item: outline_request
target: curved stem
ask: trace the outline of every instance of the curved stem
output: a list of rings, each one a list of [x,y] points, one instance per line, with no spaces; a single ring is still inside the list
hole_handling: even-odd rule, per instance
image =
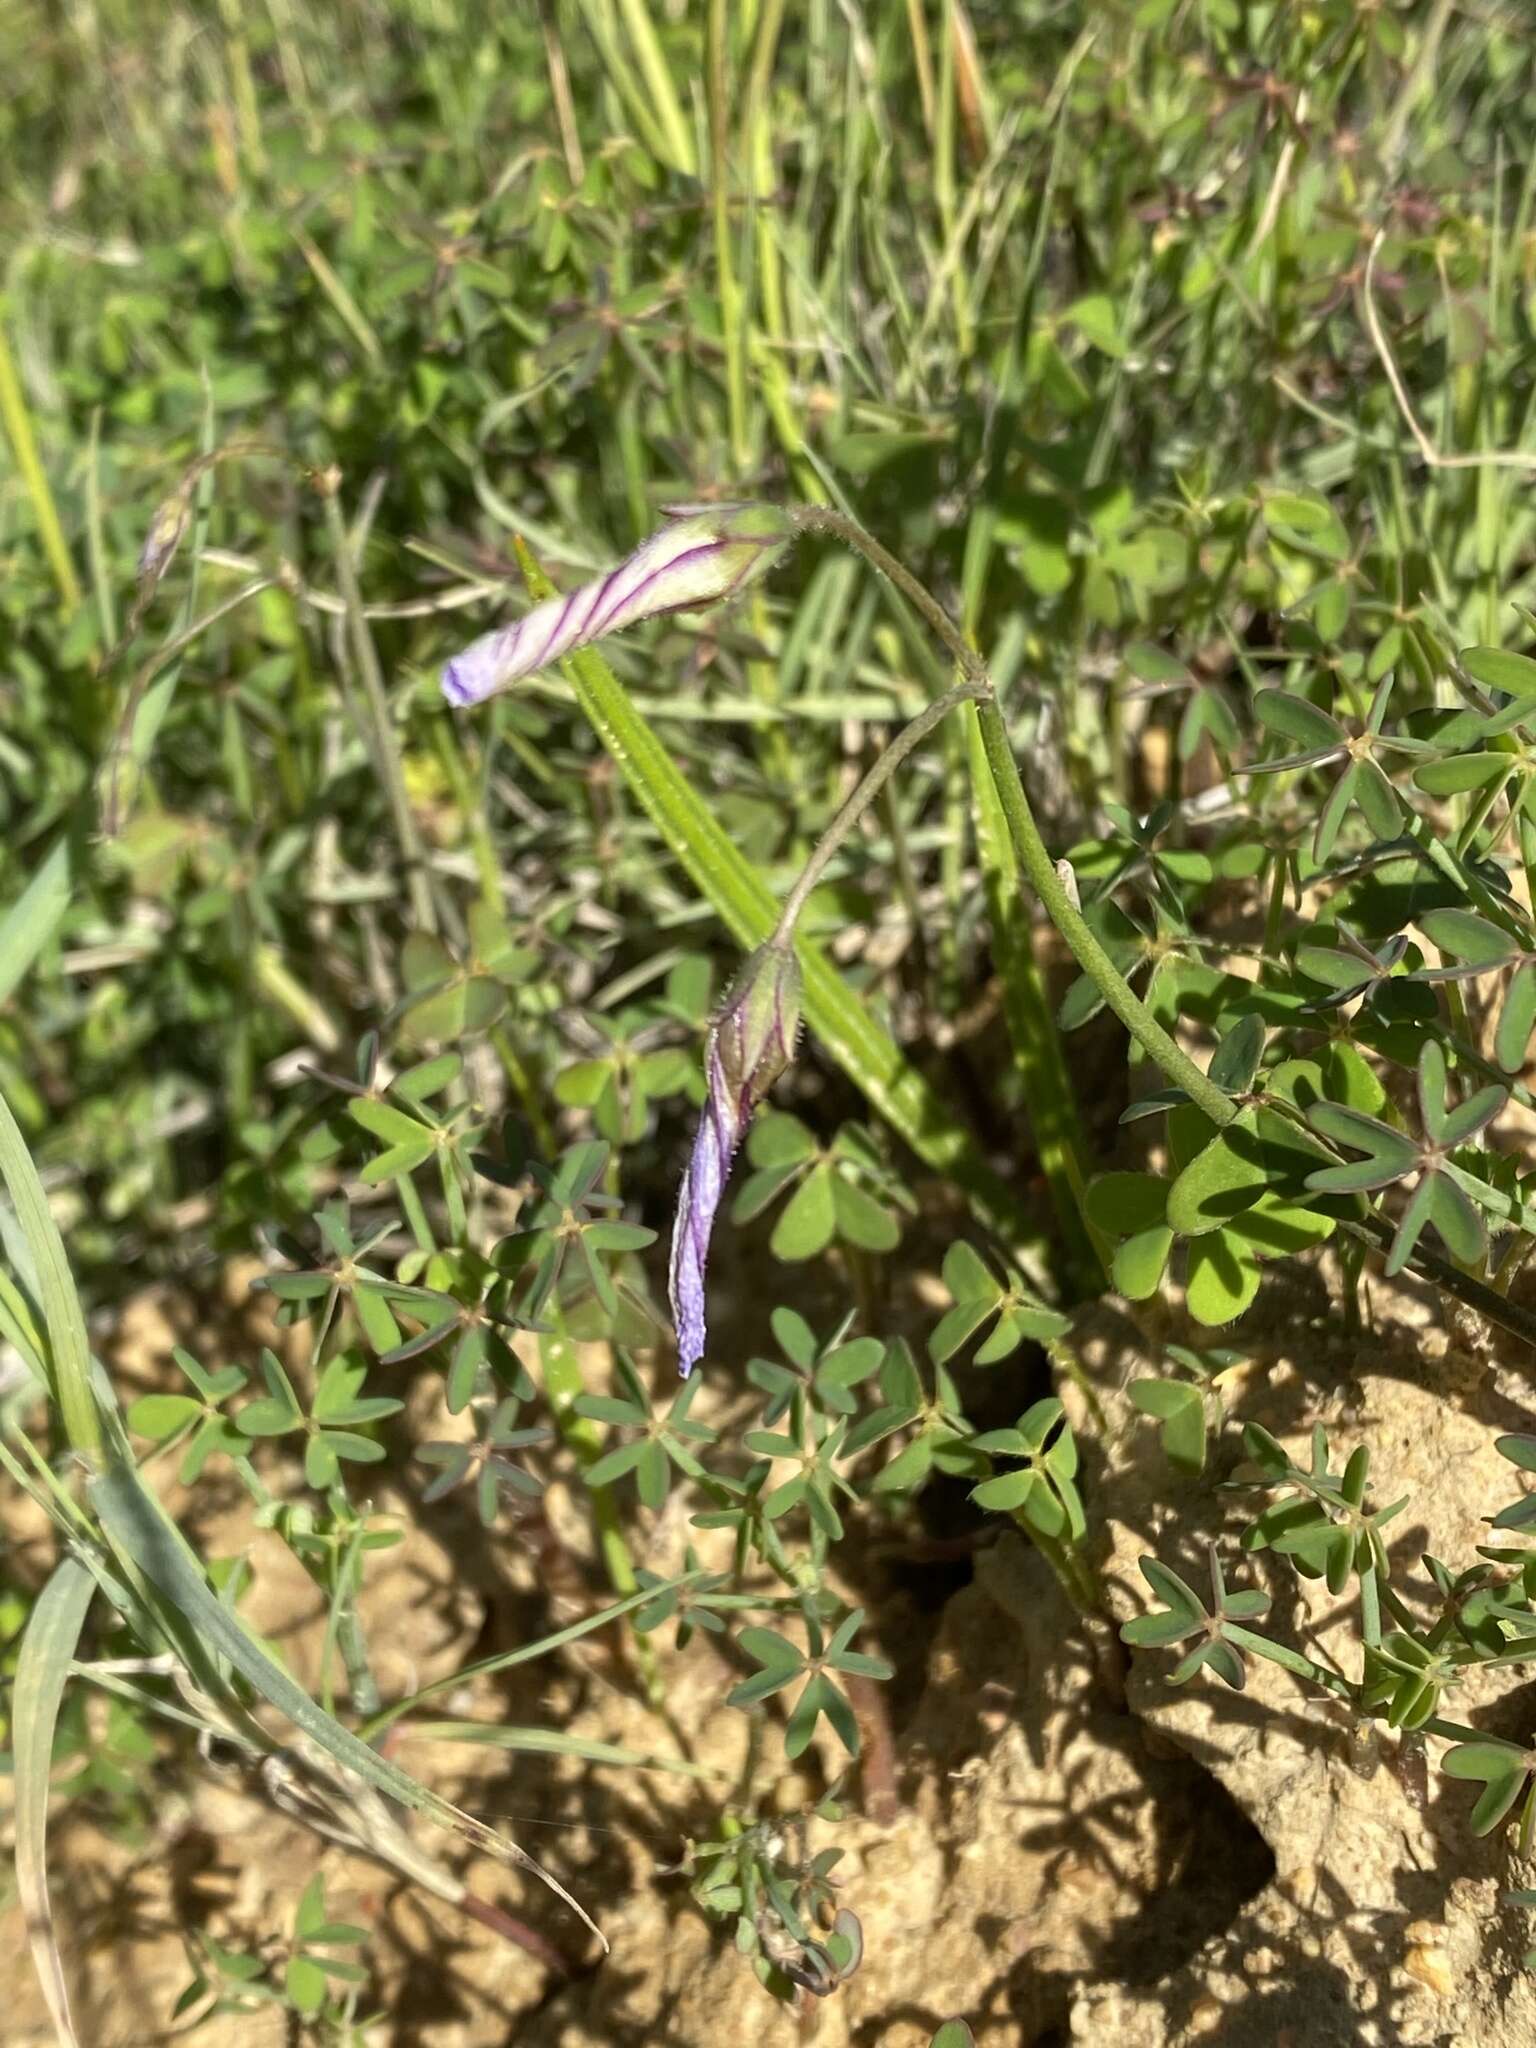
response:
[[[1066,891],[1043,842],[1020,777],[987,666],[950,615],[904,565],[853,519],[828,507],[814,506],[797,509],[793,516],[800,531],[827,534],[855,549],[902,592],[949,650],[978,701],[978,716],[988,763],[1018,860],[1049,916],[1108,1005],[1150,1057],[1218,1126],[1231,1121],[1238,1109],[1181,1048],[1130,987]]]
[[[965,637],[956,622],[924,586],[896,557],[854,520],[830,507],[817,505],[798,508],[790,515],[800,532],[820,533],[839,540],[861,555],[905,596],[949,651],[968,682],[982,686],[982,694],[993,695],[992,681],[986,664]]]
[[[1183,1088],[1198,1107],[1220,1127],[1238,1115],[1237,1105],[1188,1056],[1130,987],[1066,890],[1040,835],[1017,768],[1002,716],[994,698],[981,704],[978,714],[987,759],[1020,864],[1056,927],[1115,1015],[1170,1081]]]
[[[826,534],[855,549],[904,594],[955,658],[978,705],[978,720],[991,774],[1019,863],[1054,924],[1115,1015],[1151,1059],[1219,1127],[1233,1122],[1240,1109],[1182,1049],[1130,987],[1067,892],[1044,843],[1025,792],[987,666],[933,595],[888,551],[851,518],[824,506],[801,507],[793,516],[800,531]],[[1502,1328],[1536,1346],[1536,1316],[1420,1245],[1412,1262],[1419,1273]],[[1439,868],[1449,871],[1485,913],[1509,929],[1512,917],[1425,829],[1412,836]],[[1381,1250],[1391,1243],[1392,1227],[1386,1219],[1374,1214],[1342,1225],[1345,1232]]]
[[[844,839],[909,754],[948,713],[963,702],[978,699],[990,693],[990,684],[968,681],[952,688],[910,721],[886,747],[830,822],[785,901],[769,945],[786,949],[803,906]]]

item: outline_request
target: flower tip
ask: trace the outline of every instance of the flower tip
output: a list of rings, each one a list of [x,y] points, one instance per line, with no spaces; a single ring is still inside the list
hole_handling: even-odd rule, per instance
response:
[[[679,1376],[686,1380],[704,1357],[706,1345],[706,1332],[703,1305],[703,1276],[700,1270],[697,1286],[674,1291],[682,1298],[674,1298],[674,1318],[677,1339]]]
[[[441,674],[441,686],[443,694],[449,703],[462,709],[474,701],[472,688],[460,672],[460,663],[455,659],[445,664]]]
[[[445,664],[441,672],[441,686],[445,699],[458,709],[479,703],[494,692],[504,682],[504,661],[505,633],[494,632],[482,636],[463,649]]]
[[[156,508],[136,563],[136,579],[140,591],[147,594],[158,583],[178,549],[190,522],[190,499],[184,485]]]

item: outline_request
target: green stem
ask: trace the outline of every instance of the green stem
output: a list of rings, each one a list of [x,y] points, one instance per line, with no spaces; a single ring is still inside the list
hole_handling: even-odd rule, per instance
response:
[[[1036,1529],[1021,1512],[1014,1512],[1014,1523],[1043,1557],[1070,1602],[1083,1616],[1091,1620],[1102,1620],[1107,1613],[1103,1593],[1093,1568],[1075,1547]]]
[[[858,553],[899,590],[952,655],[966,680],[981,686],[983,695],[993,694],[990,672],[953,619],[907,567],[855,520],[827,505],[798,507],[792,514],[795,526],[803,533],[819,533],[838,540]]]
[[[1381,1640],[1381,1581],[1377,1571],[1372,1567],[1359,1575],[1362,1641],[1369,1647],[1379,1647]]]
[[[853,520],[824,506],[802,508],[793,515],[800,530],[836,537],[862,555],[906,596],[955,658],[968,682],[977,685],[978,722],[993,780],[1018,860],[1049,916],[1113,1012],[1169,1080],[1179,1086],[1219,1128],[1234,1121],[1239,1106],[1209,1079],[1135,995],[1067,892],[1043,842],[1028,801],[986,666],[947,613],[909,571]],[[1536,1318],[1436,1255],[1417,1246],[1413,1264],[1420,1273],[1494,1323],[1536,1345]],[[1431,861],[1490,918],[1525,941],[1512,916],[1419,819],[1409,832]],[[1373,1215],[1341,1228],[1381,1249],[1390,1244],[1393,1232],[1386,1219]],[[1492,1207],[1491,1191],[1478,1185],[1477,1199]]]
[[[1039,1162],[1055,1206],[1064,1241],[1067,1288],[1073,1297],[1099,1294],[1108,1276],[1114,1246],[1086,1215],[1086,1190],[1092,1167],[1074,1086],[1036,946],[1036,923],[1021,883],[1019,863],[987,757],[976,712],[965,715],[968,778],[976,815],[976,838],[992,931],[992,948],[1001,979],[1005,1012],[1018,1076]]]
[[[434,1254],[438,1248],[420,1196],[409,1174],[396,1176],[393,1183],[417,1248],[428,1255]]]
[[[424,932],[436,932],[436,910],[409,801],[381,669],[365,614],[350,541],[341,511],[337,480],[329,476],[321,479],[321,490],[353,657],[363,688],[367,714],[363,729],[393,818],[396,839],[406,868],[407,886],[416,925]]]
[[[1015,852],[1046,911],[1111,1008],[1145,1051],[1219,1126],[1233,1120],[1237,1107],[1190,1059],[1133,992],[1066,891],[1040,835],[1017,768],[987,667],[947,612],[903,564],[854,521],[824,506],[802,508],[793,516],[801,531],[827,533],[855,549],[901,590],[949,650],[969,683],[975,685],[982,739]]]
[[[1107,1004],[1150,1058],[1218,1127],[1233,1121],[1238,1106],[1197,1066],[1134,993],[1067,892],[1040,835],[1020,777],[999,707],[993,699],[981,703],[978,713],[985,749],[1016,853],[1030,883],[1084,971],[1096,984]]]
[[[1357,1700],[1356,1688],[1346,1680],[1295,1650],[1257,1634],[1235,1623],[1224,1624],[1223,1633],[1228,1641],[1279,1665],[1301,1679],[1318,1685],[1355,1704]]]
[[[999,925],[997,943],[1007,956],[1011,1027],[1021,1034],[1021,1077],[1039,1154],[1074,1264],[1087,1277],[1096,1259],[1101,1270],[1105,1253],[1085,1221],[1082,1196],[1087,1177],[1084,1147],[1071,1079],[1025,921],[1022,932]],[[793,515],[800,531],[833,537],[861,555],[905,597],[952,656],[976,705],[982,739],[986,741],[989,715],[1003,729],[989,670],[956,622],[916,577],[856,521],[827,506],[802,507]],[[1004,735],[1004,751],[1017,800],[1012,806],[987,746],[988,767],[1015,853],[1030,874],[1019,839],[1020,811],[1038,847],[1056,899],[1072,910],[1038,835]],[[1078,914],[1072,913],[1127,1001],[1207,1089],[1211,1087],[1134,996]],[[1044,891],[1040,892],[1047,909],[1072,944]],[[987,818],[983,814],[981,838],[987,840]],[[1211,1089],[1226,1110],[1228,1099]],[[1105,990],[1118,1014],[1121,1004]]]
[[[1460,1743],[1475,1743],[1486,1742],[1489,1738],[1487,1731],[1478,1729],[1434,1715],[1421,1723],[1413,1732],[1419,1734],[1432,1734],[1444,1740]]]
[[[788,947],[803,906],[845,838],[913,749],[959,704],[983,697],[991,688],[987,682],[967,681],[946,692],[910,721],[885,748],[834,817],[816,845],[785,901],[769,945],[780,949]]]

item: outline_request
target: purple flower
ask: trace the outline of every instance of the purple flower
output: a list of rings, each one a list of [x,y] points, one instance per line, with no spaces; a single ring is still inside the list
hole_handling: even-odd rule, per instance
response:
[[[669,1271],[669,1290],[677,1336],[680,1374],[686,1378],[704,1354],[706,1343],[706,1268],[714,1221],[737,1148],[759,1103],[791,1062],[799,1023],[800,971],[788,946],[769,944],[754,954],[711,1025],[705,1055],[707,1096],[690,1159],[680,1184]]]
[[[191,492],[185,481],[174,494],[157,507],[141,549],[136,568],[136,578],[142,601],[146,600],[168,568],[190,523]]]
[[[677,1336],[680,1374],[686,1378],[704,1353],[706,1341],[705,1288],[706,1265],[715,1216],[746,1121],[724,1080],[717,1047],[712,1044],[706,1057],[708,1094],[691,1155],[680,1184],[669,1271],[669,1290]]]
[[[460,707],[474,703],[583,646],[644,619],[680,610],[699,609],[725,599],[770,566],[793,532],[786,515],[771,506],[738,504],[675,517],[609,573],[569,594],[541,602],[518,621],[479,638],[443,667],[442,686],[448,701]]]

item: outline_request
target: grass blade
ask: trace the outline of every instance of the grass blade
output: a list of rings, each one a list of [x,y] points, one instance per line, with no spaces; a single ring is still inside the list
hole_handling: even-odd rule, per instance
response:
[[[61,922],[71,900],[74,861],[70,833],[66,828],[0,922],[0,1006],[5,1003],[29,971]]]
[[[363,1733],[371,1740],[401,1717],[429,1699],[481,1677],[532,1661],[616,1621],[673,1586],[693,1585],[704,1574],[695,1571],[662,1585],[639,1586],[632,1594],[545,1637],[464,1666],[460,1670],[432,1682],[414,1694],[396,1702],[365,1724]]]
[[[579,1904],[509,1837],[487,1827],[390,1762],[324,1710],[257,1643],[238,1618],[212,1591],[202,1568],[179,1531],[129,1466],[118,1464],[92,1483],[88,1494],[110,1544],[131,1572],[138,1571],[171,1603],[213,1655],[224,1657],[237,1673],[335,1763],[396,1802],[469,1839],[476,1846],[535,1873],[601,1935]]]
[[[6,329],[0,322],[0,416],[31,503],[42,542],[67,615],[79,609],[82,592],[32,430],[31,420]]]
[[[15,1866],[17,1886],[33,1958],[58,2041],[65,2048],[79,2048],[69,2009],[68,1995],[53,1928],[46,1869],[46,1836],[53,1745],[59,1707],[96,1583],[77,1560],[66,1557],[56,1568],[34,1603],[20,1646],[13,1684]]]
[[[383,350],[376,334],[353,296],[319,248],[300,230],[294,229],[294,239],[307,264],[342,322],[373,366],[383,363]]]
[[[697,167],[692,138],[665,55],[644,0],[619,0],[619,9],[636,56],[647,96],[665,137],[671,162],[688,177],[694,175]]]
[[[92,1467],[101,1465],[103,1450],[101,1425],[91,1387],[91,1362],[88,1335],[63,1243],[21,1131],[4,1098],[0,1095],[0,1175],[10,1195],[36,1270],[39,1299],[47,1329],[52,1381],[51,1390],[72,1449]]]
[[[639,139],[656,159],[680,169],[686,168],[677,158],[676,145],[664,128],[653,103],[619,43],[608,0],[577,0],[577,5],[600,56],[602,67],[629,115]]]
[[[408,1738],[452,1741],[505,1749],[512,1752],[568,1756],[588,1762],[623,1768],[652,1769],[706,1780],[724,1775],[712,1767],[682,1758],[654,1754],[598,1740],[577,1736],[562,1730],[515,1726],[466,1720],[412,1723]]]

